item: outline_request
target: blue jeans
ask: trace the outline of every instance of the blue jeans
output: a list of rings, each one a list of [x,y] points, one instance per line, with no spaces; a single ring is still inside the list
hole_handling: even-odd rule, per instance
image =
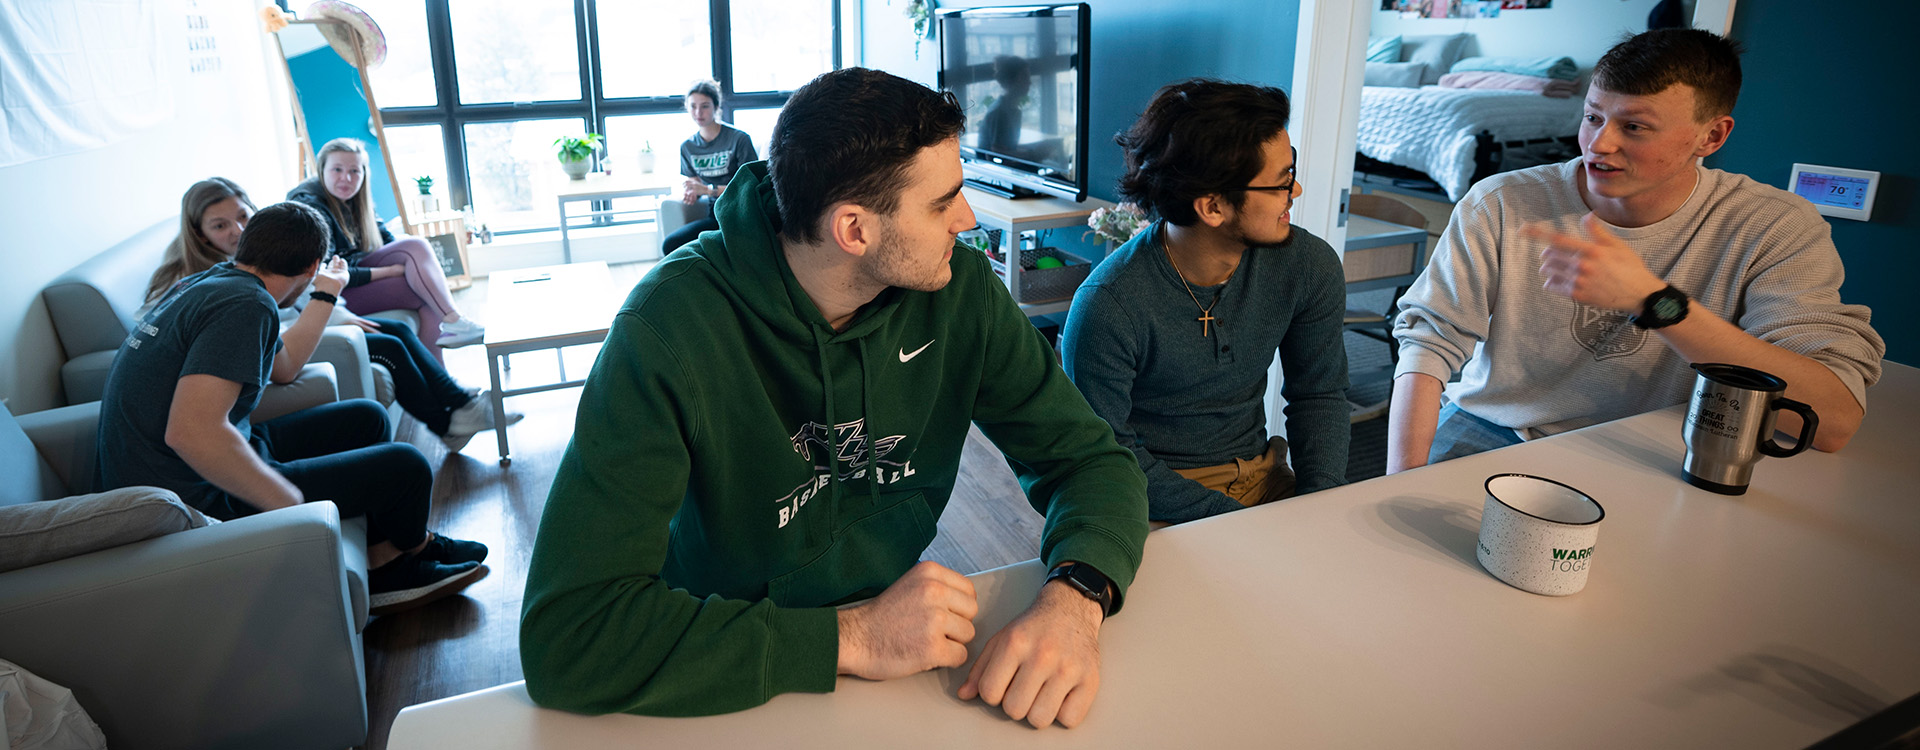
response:
[[[1521,443],[1522,439],[1511,429],[1495,424],[1462,409],[1450,401],[1439,413],[1437,430],[1429,453],[1429,464],[1435,463]]]

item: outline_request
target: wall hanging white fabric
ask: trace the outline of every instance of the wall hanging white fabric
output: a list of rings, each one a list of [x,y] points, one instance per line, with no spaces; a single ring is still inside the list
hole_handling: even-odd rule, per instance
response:
[[[174,102],[171,80],[185,62],[179,17],[167,14],[173,34],[163,34],[161,5],[157,0],[97,0],[80,4],[62,0],[12,0],[0,4],[0,168],[55,156],[104,147],[142,130],[164,124],[172,118]],[[182,43],[168,47],[167,38]]]

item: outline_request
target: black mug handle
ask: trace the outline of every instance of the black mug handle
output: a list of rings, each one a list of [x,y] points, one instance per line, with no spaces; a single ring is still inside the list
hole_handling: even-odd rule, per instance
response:
[[[1781,447],[1770,435],[1759,446],[1760,452],[1768,456],[1783,458],[1797,455],[1810,447],[1818,425],[1818,417],[1812,408],[1807,404],[1789,398],[1778,398],[1769,405],[1770,410],[1788,409],[1800,415],[1803,420],[1803,425],[1795,445],[1790,449]]]

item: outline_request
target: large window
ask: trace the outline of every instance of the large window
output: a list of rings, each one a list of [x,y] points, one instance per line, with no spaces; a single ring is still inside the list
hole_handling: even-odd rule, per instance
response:
[[[707,4],[682,0],[609,0],[596,4],[605,97],[611,98],[682,96],[691,82],[713,76],[712,31]]]
[[[397,171],[404,180],[431,175],[446,207],[472,206],[497,234],[551,230],[558,224],[554,192],[566,179],[553,155],[553,139],[592,131],[605,135],[604,166],[617,172],[639,170],[642,150],[651,145],[655,172],[678,172],[678,146],[693,130],[680,100],[694,81],[718,80],[726,103],[721,117],[748,132],[763,155],[775,118],[793,89],[838,65],[838,0],[356,0],[382,27],[388,42],[387,63],[371,73]]]
[[[734,89],[740,91],[790,91],[798,88],[816,75],[834,67],[832,38],[834,11],[832,0],[732,0],[731,7]]]
[[[580,119],[562,119],[501,121],[466,124],[463,129],[468,159],[471,202],[477,213],[488,218],[490,225],[508,229],[549,225],[557,222],[557,190],[568,178],[555,163],[553,141],[564,136],[581,134],[584,124]]]
[[[580,71],[575,23],[568,0],[461,0],[452,4],[452,41],[461,104],[579,100],[586,85]]]
[[[417,194],[412,182],[420,177],[432,177],[436,194],[445,195],[449,178],[445,153],[442,127],[437,124],[411,126],[399,126],[389,125],[384,128],[390,157],[402,194],[409,196]]]
[[[425,44],[404,43],[389,46],[384,63],[370,72],[376,95],[376,104],[384,108],[435,106],[438,102],[430,46]],[[429,39],[425,4],[419,0],[358,0],[355,4],[376,18],[383,32],[389,39]]]

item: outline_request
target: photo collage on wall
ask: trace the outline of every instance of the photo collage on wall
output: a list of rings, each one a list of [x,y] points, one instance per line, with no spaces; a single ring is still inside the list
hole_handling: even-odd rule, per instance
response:
[[[1551,8],[1553,0],[1381,0],[1380,10],[1398,12],[1404,17],[1441,19],[1454,18],[1489,18],[1498,17],[1502,11],[1514,11]]]

